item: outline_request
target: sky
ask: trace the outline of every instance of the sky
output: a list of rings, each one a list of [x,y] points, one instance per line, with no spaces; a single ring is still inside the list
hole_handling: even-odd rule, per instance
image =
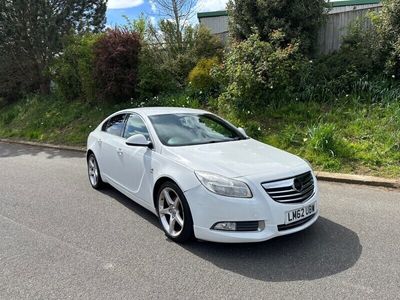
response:
[[[122,25],[126,24],[126,19],[122,16],[126,16],[130,19],[134,19],[138,17],[143,13],[153,21],[157,20],[158,16],[156,4],[151,0],[108,0],[107,20],[107,24],[109,27],[113,27],[117,25]],[[198,0],[198,4],[195,12],[205,12],[223,10],[226,8],[226,4],[229,0]],[[341,0],[329,0],[332,2]],[[196,22],[197,18],[195,17],[193,21]]]
[[[156,4],[150,0],[108,0],[107,19],[107,25],[111,27],[118,25],[123,25],[127,22],[123,16],[126,16],[130,19],[135,19],[143,13],[147,16],[153,20],[156,20],[158,16]],[[196,10],[197,12],[208,11],[224,10],[228,0],[198,0],[198,4]]]

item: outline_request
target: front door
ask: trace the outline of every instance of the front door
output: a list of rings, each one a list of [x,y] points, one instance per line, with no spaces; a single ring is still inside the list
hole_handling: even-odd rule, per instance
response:
[[[118,176],[118,181],[122,187],[135,196],[147,202],[150,188],[151,164],[151,160],[153,152],[150,148],[138,146],[129,146],[125,144],[127,138],[136,134],[143,134],[150,142],[150,137],[146,125],[139,115],[135,114],[131,114],[127,119],[124,132],[123,133],[123,138],[119,145],[120,154],[119,157],[119,162],[120,170]]]

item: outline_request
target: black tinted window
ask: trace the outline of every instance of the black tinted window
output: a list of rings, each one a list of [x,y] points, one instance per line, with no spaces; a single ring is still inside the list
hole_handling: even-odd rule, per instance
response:
[[[124,125],[125,114],[120,114],[122,115],[117,115],[108,120],[103,128],[104,131],[113,135],[121,136]]]
[[[145,136],[147,140],[150,140],[148,131],[146,126],[142,119],[137,115],[133,114],[127,120],[124,134],[123,138],[128,138],[132,136],[137,134],[141,134]]]

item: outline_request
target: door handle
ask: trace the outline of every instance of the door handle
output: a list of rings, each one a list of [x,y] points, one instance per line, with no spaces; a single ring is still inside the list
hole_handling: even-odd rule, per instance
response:
[[[123,155],[123,150],[120,148],[118,148],[117,151],[118,155],[121,156]]]
[[[102,144],[102,140],[100,139],[98,139],[98,144],[101,145]]]

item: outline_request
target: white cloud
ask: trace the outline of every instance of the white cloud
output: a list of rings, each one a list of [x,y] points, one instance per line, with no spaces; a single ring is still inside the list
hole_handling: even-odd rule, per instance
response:
[[[142,5],[144,2],[144,0],[109,0],[108,3],[108,9],[121,9],[125,8],[136,7]]]
[[[200,12],[208,12],[213,11],[224,10],[226,9],[226,5],[228,1],[229,0],[198,0],[197,9]]]
[[[150,0],[149,1],[149,3],[151,7],[151,10],[155,13],[157,11],[157,7],[154,1]]]

